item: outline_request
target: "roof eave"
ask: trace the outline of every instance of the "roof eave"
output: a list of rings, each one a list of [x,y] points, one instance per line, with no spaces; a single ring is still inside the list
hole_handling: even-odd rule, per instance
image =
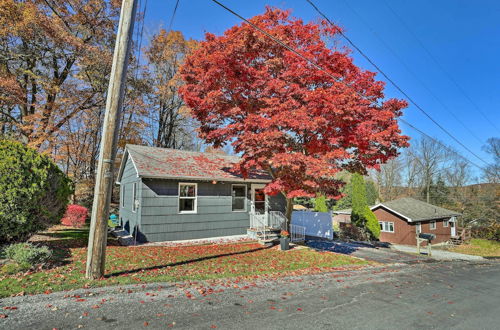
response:
[[[249,182],[264,183],[268,183],[273,180],[267,179],[254,179],[232,178],[210,177],[186,177],[180,176],[148,175],[138,175],[142,178],[151,179],[156,179],[179,180],[183,180],[187,181],[191,180],[198,181],[209,181],[232,182]]]
[[[413,220],[407,216],[404,215],[399,212],[396,211],[392,209],[381,203],[378,204],[370,208],[372,211],[377,208],[380,207],[382,207],[388,210],[405,219],[409,222],[413,222],[415,220]]]
[[[426,218],[414,219],[415,222],[420,222],[427,221],[438,220],[443,219],[450,218],[458,216],[460,216],[463,214],[457,214],[459,213],[455,214],[445,215],[428,218]]]

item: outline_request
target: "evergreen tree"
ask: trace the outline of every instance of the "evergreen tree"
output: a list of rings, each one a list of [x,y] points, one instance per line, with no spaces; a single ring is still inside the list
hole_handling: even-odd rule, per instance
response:
[[[326,198],[324,195],[318,194],[314,200],[314,211],[319,212],[328,212],[328,206],[327,208]]]
[[[337,201],[336,202],[333,208],[335,210],[341,210],[351,208],[353,204],[352,200],[353,190],[352,178],[351,181],[347,182],[341,191],[345,196]],[[379,197],[378,190],[373,181],[369,180],[364,183],[366,192],[366,201],[369,206],[375,205]]]
[[[366,187],[363,176],[357,173],[354,173],[351,179],[352,187],[352,204],[351,221],[358,227],[366,229],[372,238],[378,239],[380,234],[380,227],[377,220],[375,216],[368,206],[366,195]]]
[[[370,206],[376,205],[379,198],[378,190],[374,182],[370,180],[367,180],[366,182],[365,180],[366,198],[367,204]]]
[[[429,186],[429,203],[439,206],[447,206],[450,202],[449,197],[450,193],[449,189],[445,184],[444,180],[439,176],[435,184],[432,179]],[[426,193],[425,188],[422,192],[422,198],[426,199]]]

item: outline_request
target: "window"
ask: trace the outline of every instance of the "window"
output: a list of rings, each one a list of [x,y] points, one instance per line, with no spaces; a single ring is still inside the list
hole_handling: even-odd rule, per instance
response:
[[[436,221],[432,221],[429,223],[430,229],[431,230],[435,230],[436,228]]]
[[[196,213],[197,207],[197,183],[179,183],[179,213]]]
[[[135,212],[136,212],[137,208],[137,195],[136,197],[137,191],[137,183],[133,183],[132,190],[132,211]]]
[[[122,185],[120,186],[121,190],[120,188],[121,194],[121,206],[122,208],[125,207],[125,198],[126,186],[124,185]]]
[[[422,233],[422,227],[421,223],[417,223],[416,227],[417,229],[417,233]]]
[[[246,185],[232,185],[232,211],[246,211],[247,187]]]
[[[394,222],[388,222],[382,221],[384,222],[379,222],[381,231],[384,232],[389,232],[393,233],[394,231]]]
[[[449,220],[444,220],[443,223],[443,227],[448,227],[449,225]]]

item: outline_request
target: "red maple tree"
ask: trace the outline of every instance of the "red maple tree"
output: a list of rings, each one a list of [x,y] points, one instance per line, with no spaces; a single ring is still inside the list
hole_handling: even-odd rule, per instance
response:
[[[335,174],[342,170],[363,173],[369,168],[375,168],[398,154],[398,148],[407,146],[408,137],[401,135],[397,120],[407,105],[406,101],[394,99],[384,100],[384,83],[375,79],[375,73],[363,70],[355,65],[348,49],[337,47],[335,40],[340,28],[324,23],[307,23],[292,17],[288,11],[268,7],[265,13],[249,20],[327,71],[320,70],[246,23],[230,28],[221,37],[208,33],[197,49],[186,60],[180,71],[185,83],[180,92],[184,100],[201,124],[200,135],[207,143],[220,147],[229,143],[242,158],[237,167],[245,175],[252,169],[265,169],[274,177],[264,190],[270,195],[281,193],[287,198],[287,219],[291,216],[292,198],[299,196],[315,196],[318,192],[332,198],[339,197],[343,182],[335,179]],[[334,41],[332,49],[327,46],[329,41]]]

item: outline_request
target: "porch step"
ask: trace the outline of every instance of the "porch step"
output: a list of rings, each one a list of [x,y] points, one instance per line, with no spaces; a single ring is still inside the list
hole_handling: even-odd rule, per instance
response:
[[[258,242],[261,245],[268,247],[273,246],[279,243],[279,238],[275,238],[269,239],[266,238],[265,240],[263,239],[259,239]]]
[[[453,245],[460,245],[465,242],[460,238],[454,238],[452,237],[449,242]]]

